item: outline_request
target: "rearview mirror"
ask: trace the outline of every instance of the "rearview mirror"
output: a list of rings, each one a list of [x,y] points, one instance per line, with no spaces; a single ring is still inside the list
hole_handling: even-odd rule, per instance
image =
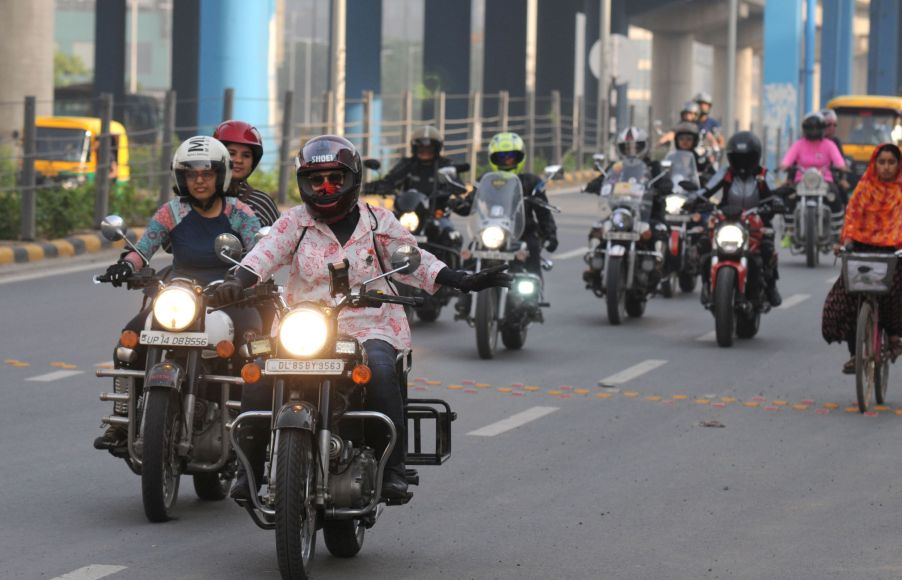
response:
[[[381,169],[381,162],[376,159],[365,159],[363,162],[364,167],[375,171]]]
[[[546,181],[557,180],[562,178],[564,171],[562,165],[549,165],[545,167],[544,173]]]
[[[605,154],[601,153],[594,153],[592,159],[593,157],[593,165],[599,172],[603,172],[604,168],[604,162],[606,158]]]
[[[128,229],[123,219],[117,215],[110,215],[105,217],[101,223],[101,232],[105,239],[115,242],[124,239]]]
[[[228,233],[222,233],[215,238],[214,245],[214,249],[217,256],[220,260],[230,263],[237,263],[241,256],[243,251],[242,244],[235,235]]]
[[[414,246],[405,244],[397,248],[391,255],[391,266],[392,270],[398,270],[398,273],[405,274],[409,274],[416,270],[419,266],[421,261],[421,257],[418,249]]]

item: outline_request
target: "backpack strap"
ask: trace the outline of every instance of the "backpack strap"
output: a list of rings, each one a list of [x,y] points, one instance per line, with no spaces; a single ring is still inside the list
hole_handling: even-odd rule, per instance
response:
[[[374,251],[380,270],[380,274],[383,274],[387,271],[382,260],[377,243],[375,232],[378,227],[378,220],[372,208],[369,203],[365,203],[371,218],[371,237]],[[387,284],[394,294],[397,296],[399,295],[398,291],[393,282],[388,276],[385,280]]]
[[[306,235],[308,228],[306,225],[302,230],[302,231],[300,235],[295,248],[294,253],[295,254],[297,253],[300,245]]]

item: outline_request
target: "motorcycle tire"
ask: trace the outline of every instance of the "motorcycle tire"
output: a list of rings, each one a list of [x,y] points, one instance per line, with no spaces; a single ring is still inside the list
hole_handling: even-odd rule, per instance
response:
[[[805,213],[806,267],[813,268],[817,266],[819,262],[819,254],[817,230],[817,213],[810,208]]]
[[[477,348],[480,358],[485,359],[492,359],[497,348],[498,336],[498,322],[497,318],[498,304],[498,295],[496,289],[487,289],[479,292],[476,297],[477,302],[475,316],[475,324]]]
[[[416,313],[419,319],[425,322],[432,322],[436,321],[439,317],[441,313],[441,305],[436,307],[422,307],[416,309]]]
[[[875,383],[875,400],[878,405],[884,405],[886,401],[886,395],[888,384],[890,357],[889,348],[884,348],[884,352],[882,352],[879,365],[877,365],[876,371],[877,375]],[[881,333],[881,344],[889,347],[889,341],[887,333],[884,329]]]
[[[366,529],[362,521],[356,520],[326,520],[323,525],[323,536],[327,549],[333,556],[341,558],[352,558],[361,550],[364,540]]]
[[[736,334],[738,338],[747,339],[751,339],[758,333],[760,326],[761,312],[755,311],[751,316],[740,315],[736,317]]]
[[[625,298],[625,309],[628,315],[633,318],[639,318],[643,316],[647,302],[644,295],[628,293]]]
[[[275,532],[278,563],[282,578],[288,580],[308,580],[314,557],[316,544],[317,510],[313,503],[315,494],[315,465],[312,434],[308,431],[297,429],[283,429],[278,432],[275,506]]]
[[[143,430],[143,451],[141,476],[143,505],[147,519],[152,522],[164,522],[169,520],[177,499],[180,478],[181,462],[176,450],[177,438],[181,431],[178,392],[173,389],[154,388],[146,394]]]
[[[720,268],[717,274],[716,285],[714,296],[715,331],[717,342],[720,347],[729,347],[733,345],[735,324],[734,299],[736,280],[736,271],[730,267]]]
[[[508,350],[517,350],[522,349],[526,342],[528,327],[524,325],[512,328],[501,328],[501,338],[504,345]]]
[[[617,325],[621,324],[626,314],[626,290],[625,271],[622,257],[618,256],[609,258],[606,283],[606,297],[607,315],[609,323],[613,325]]]
[[[195,491],[198,498],[204,501],[218,501],[226,498],[236,471],[236,459],[228,462],[224,468],[218,472],[211,472],[195,473],[193,476],[193,482]]]
[[[697,279],[697,275],[693,275],[685,273],[679,273],[679,285],[682,292],[686,293],[690,293],[694,292],[696,285]]]
[[[665,276],[660,285],[662,298],[671,298],[674,296],[676,287],[678,282],[678,276],[676,271]]]
[[[874,329],[876,325],[876,316],[869,302],[865,301],[860,305],[856,329],[856,362],[855,366],[856,386],[856,396],[860,413],[868,412],[872,393],[877,382],[878,366],[876,360]]]

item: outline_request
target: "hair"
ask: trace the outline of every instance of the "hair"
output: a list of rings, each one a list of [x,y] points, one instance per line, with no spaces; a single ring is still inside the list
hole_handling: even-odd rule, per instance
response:
[[[890,143],[886,143],[878,147],[877,152],[877,156],[884,152],[890,152],[895,158],[898,163],[902,159],[902,151],[900,151],[899,147]]]

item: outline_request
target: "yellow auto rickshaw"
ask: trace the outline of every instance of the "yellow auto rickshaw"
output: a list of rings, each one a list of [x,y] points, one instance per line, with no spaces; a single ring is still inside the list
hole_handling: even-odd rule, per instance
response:
[[[50,181],[60,183],[63,187],[72,188],[95,179],[99,149],[98,135],[100,134],[101,122],[100,118],[39,116],[36,120],[36,152],[35,169],[40,181]],[[112,161],[108,177],[112,182],[119,184],[127,182],[130,176],[128,146],[128,139],[125,129],[121,123],[111,120],[110,130],[112,136]]]
[[[843,156],[853,159],[851,165],[853,182],[857,182],[865,170],[875,147],[883,143],[890,142],[902,145],[902,97],[863,95],[848,95],[834,98],[827,103],[826,107],[835,111],[838,117],[836,135],[843,144]]]

